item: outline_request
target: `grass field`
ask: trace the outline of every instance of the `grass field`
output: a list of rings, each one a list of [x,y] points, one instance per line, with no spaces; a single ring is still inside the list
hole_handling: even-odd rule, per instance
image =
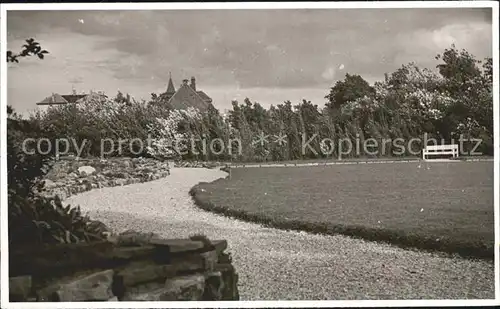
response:
[[[394,164],[372,164],[275,168],[245,168],[231,169],[231,179],[221,179],[211,183],[201,183],[190,191],[197,205],[204,209],[282,229],[303,230],[316,233],[333,234],[339,233],[371,240],[388,242],[401,246],[455,253],[465,256],[492,259],[494,239],[493,190],[493,162],[470,162],[426,163],[413,162]]]

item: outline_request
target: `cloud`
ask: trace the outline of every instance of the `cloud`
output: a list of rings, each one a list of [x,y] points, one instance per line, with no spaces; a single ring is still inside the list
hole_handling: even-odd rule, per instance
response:
[[[17,49],[27,37],[35,37],[50,53],[45,61],[26,61],[8,72],[9,91],[19,94],[24,91],[26,76],[30,74],[42,79],[44,91],[54,88],[67,89],[74,80],[82,81],[79,86],[87,88],[95,87],[114,92],[117,88],[147,96],[151,92],[165,88],[171,71],[177,86],[181,79],[195,75],[199,86],[205,89],[283,89],[283,93],[297,89],[326,89],[337,79],[342,78],[338,71],[360,75],[369,80],[382,79],[384,73],[393,71],[405,63],[414,61],[426,67],[435,67],[434,57],[452,42],[458,42],[457,47],[465,48],[480,58],[491,55],[491,10],[477,9],[390,9],[332,10],[220,10],[132,11],[8,11],[7,26],[9,49]],[[32,83],[29,87],[38,88],[29,100],[9,94],[11,100],[32,102],[42,95],[42,86]]]
[[[334,79],[336,71],[336,69],[332,67],[329,67],[323,72],[321,76],[326,80],[331,81]]]

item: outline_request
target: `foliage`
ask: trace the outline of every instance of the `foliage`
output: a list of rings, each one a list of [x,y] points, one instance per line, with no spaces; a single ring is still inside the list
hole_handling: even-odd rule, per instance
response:
[[[289,100],[266,109],[262,105],[247,98],[241,103],[234,100],[228,115],[223,115],[211,104],[207,113],[200,114],[193,110],[183,111],[173,111],[168,107],[166,94],[152,94],[149,103],[137,102],[128,96],[120,93],[113,99],[89,97],[79,104],[54,108],[38,119],[44,132],[52,136],[70,135],[80,143],[85,139],[90,142],[82,155],[99,155],[99,141],[108,138],[115,140],[138,138],[144,141],[151,137],[151,143],[139,154],[114,151],[111,155],[139,155],[159,158],[180,157],[186,160],[274,161],[335,157],[339,154],[338,145],[341,141],[362,142],[370,138],[381,139],[422,139],[424,134],[448,142],[456,142],[461,134],[468,138],[481,138],[483,142],[477,151],[492,155],[493,148],[492,60],[479,61],[466,51],[459,51],[453,46],[435,58],[441,61],[435,70],[419,67],[414,63],[405,64],[394,72],[385,75],[385,79],[371,85],[359,75],[347,74],[331,88],[326,96],[326,106],[322,108],[305,99],[295,105]],[[359,153],[353,152],[342,156],[347,157],[367,156],[361,148]],[[309,140],[312,149],[302,149],[302,145]],[[217,139],[224,143],[224,148],[213,142]],[[260,143],[257,139],[261,134],[266,139]],[[379,155],[392,154],[390,150]],[[471,143],[464,146],[470,151]]]
[[[44,183],[43,178],[50,168],[52,160],[51,154],[43,155],[33,149],[33,144],[23,150],[23,141],[29,138],[39,138],[43,135],[37,122],[21,119],[10,107],[9,111],[7,137],[7,146],[9,225],[9,245],[11,249],[20,246],[51,243],[87,241],[101,239],[105,236],[92,225],[92,221],[87,217],[82,216],[79,208],[64,207],[59,199],[48,199],[39,195],[44,189]]]
[[[110,156],[128,156],[132,157],[148,155],[145,144],[148,139],[148,134],[154,119],[167,117],[169,111],[157,106],[151,106],[143,102],[138,102],[128,95],[124,96],[120,91],[117,96],[111,99],[101,93],[91,93],[77,103],[50,107],[45,111],[31,115],[31,120],[39,122],[44,132],[53,140],[57,138],[65,138],[71,140],[78,146],[83,146],[81,156],[99,156],[104,153]],[[77,153],[76,147],[72,145],[70,152]],[[144,144],[137,142],[133,142],[134,138],[139,140]]]
[[[43,185],[42,178],[48,170],[50,159],[49,155],[43,155],[34,149],[36,145],[30,144],[26,144],[23,150],[23,142],[29,138],[40,138],[42,135],[41,129],[36,122],[32,122],[22,119],[16,114],[12,108],[8,109],[7,129],[7,163],[8,171],[7,175],[9,196],[16,195],[30,198],[34,196],[35,192],[42,190]]]
[[[83,241],[92,241],[101,240],[105,238],[103,231],[87,216],[83,216],[79,207],[63,206],[59,198],[51,199],[39,196],[30,199],[17,195],[12,195],[9,202],[10,207],[9,216],[9,244],[11,247],[45,244],[66,243],[71,243]]]
[[[9,245],[10,249],[40,244],[67,242],[90,241],[105,238],[100,229],[87,217],[82,216],[79,207],[71,208],[70,205],[63,206],[59,198],[52,199],[41,197],[40,193],[44,190],[44,183],[43,178],[50,169],[54,151],[48,151],[45,155],[36,149],[36,143],[24,143],[30,139],[35,141],[46,137],[46,131],[43,123],[38,118],[24,119],[17,114],[12,107],[7,106],[7,165],[8,199]],[[39,44],[32,39],[29,39],[21,52],[16,55],[9,51],[7,53],[7,62],[18,62],[19,57],[37,55],[41,60],[48,52],[40,48]]]
[[[344,80],[338,81],[336,83],[330,90],[330,93],[324,98],[328,99],[327,107],[332,109],[339,108],[347,103],[366,96],[370,96],[374,94],[374,89],[370,86],[368,82],[358,75],[354,75],[346,74]]]
[[[7,57],[7,62],[10,62],[19,63],[19,58],[24,57],[35,56],[35,55],[40,59],[44,59],[45,54],[46,54],[50,53],[46,50],[43,50],[38,42],[37,42],[32,38],[25,40],[26,44],[23,45],[23,49],[18,53],[16,54],[9,50],[6,55]]]

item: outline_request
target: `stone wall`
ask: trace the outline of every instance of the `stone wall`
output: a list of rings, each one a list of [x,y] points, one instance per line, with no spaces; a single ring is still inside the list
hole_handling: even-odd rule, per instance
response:
[[[60,301],[64,302],[77,301],[165,301],[192,300],[196,301],[239,300],[237,284],[238,276],[231,262],[231,255],[225,252],[228,243],[224,240],[209,241],[205,236],[194,236],[189,239],[163,239],[154,234],[144,234],[131,231],[110,237],[108,241],[91,243],[63,244],[52,246],[24,249],[9,253],[10,257],[9,269],[10,301]]]
[[[216,168],[224,166],[225,164],[220,162],[200,161],[175,161],[175,167],[183,168]]]
[[[165,177],[170,174],[170,168],[169,163],[147,158],[114,158],[103,160],[98,158],[88,159],[76,159],[73,157],[65,157],[56,161],[48,173],[45,178],[45,191],[40,193],[46,196],[53,196],[57,195],[63,200],[69,196],[94,189],[108,187],[121,186],[136,183],[151,181]]]

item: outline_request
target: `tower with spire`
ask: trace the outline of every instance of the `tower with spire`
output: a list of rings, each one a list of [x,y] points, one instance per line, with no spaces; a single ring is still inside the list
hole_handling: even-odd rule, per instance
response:
[[[169,72],[169,79],[167,89],[165,93],[167,100],[171,100],[169,99],[174,95],[176,91],[172,80],[171,72]]]

